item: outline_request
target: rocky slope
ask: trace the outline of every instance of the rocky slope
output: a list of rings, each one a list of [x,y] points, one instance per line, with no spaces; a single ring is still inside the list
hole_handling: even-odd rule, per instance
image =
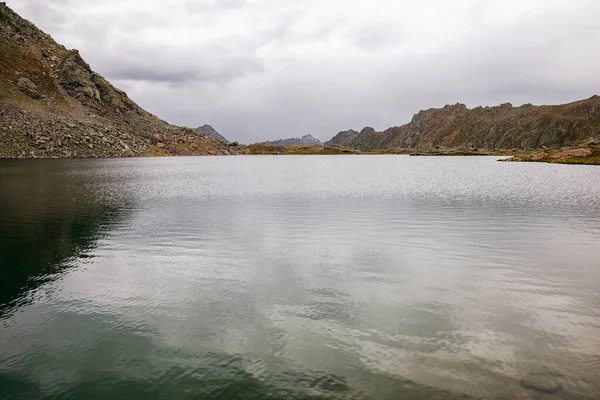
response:
[[[400,149],[429,150],[438,147],[455,148],[460,147],[486,149],[517,149],[526,150],[564,147],[596,140],[600,135],[600,96],[594,96],[588,99],[564,105],[546,106],[535,106],[528,104],[516,108],[508,103],[494,107],[479,107],[469,110],[464,104],[448,105],[440,109],[431,109],[417,113],[408,124],[391,128],[379,133],[372,128],[366,127],[359,133],[353,130],[341,132],[325,144],[345,146],[363,151],[393,150]]]
[[[47,158],[70,157],[102,157],[143,156],[157,154],[191,155],[214,154],[235,154],[238,150],[215,139],[207,137],[194,129],[176,127],[143,110],[122,91],[114,87],[101,76],[93,71],[76,50],[68,50],[7,7],[4,3],[0,3],[0,158],[42,157]]]
[[[309,134],[302,137],[298,138],[278,139],[280,140],[271,141],[267,142],[278,146],[301,145],[321,145],[321,141],[313,136]]]
[[[353,129],[349,129],[351,130],[341,131],[330,140],[324,143],[331,145],[338,145],[345,146],[349,144],[352,144],[354,139],[355,139],[359,136],[359,132]]]
[[[230,143],[229,141],[210,125],[206,124],[205,125],[198,127],[197,130],[205,136],[217,139],[227,144]]]

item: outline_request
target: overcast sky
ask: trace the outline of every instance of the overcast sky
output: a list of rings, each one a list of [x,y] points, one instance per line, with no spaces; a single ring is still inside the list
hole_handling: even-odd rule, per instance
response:
[[[600,90],[600,0],[101,0],[6,0],[8,5],[69,48],[77,48],[88,63],[147,110],[172,123],[194,127],[208,123],[229,139],[247,143],[310,133],[325,141],[341,130],[371,126],[379,130],[405,123],[419,110],[459,102],[472,106],[504,103],[556,104],[589,97]]]

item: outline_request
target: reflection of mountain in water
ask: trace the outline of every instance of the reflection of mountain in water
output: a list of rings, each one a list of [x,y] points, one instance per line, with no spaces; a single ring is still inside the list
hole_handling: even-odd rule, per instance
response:
[[[75,175],[67,173],[67,163],[61,162],[51,163],[47,162],[1,162],[0,167],[0,269],[2,276],[0,283],[0,317],[16,304],[22,302],[29,291],[56,277],[58,273],[73,265],[74,258],[83,257],[96,246],[99,238],[108,231],[117,220],[123,218],[123,213],[119,210],[124,206],[121,201],[113,200],[101,195],[95,181],[85,174]]]

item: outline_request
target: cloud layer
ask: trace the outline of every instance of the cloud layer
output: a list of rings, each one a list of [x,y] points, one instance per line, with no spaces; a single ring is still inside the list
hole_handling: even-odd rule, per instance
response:
[[[380,129],[405,123],[420,109],[460,102],[472,106],[504,103],[559,103],[585,98],[600,91],[599,23],[600,2],[593,0],[353,0],[181,0],[167,2],[154,0],[7,0],[9,5],[68,47],[78,49],[95,70],[126,91],[140,105],[172,123],[190,126],[211,124],[229,139],[247,143],[311,133],[325,141],[341,130],[368,125]]]

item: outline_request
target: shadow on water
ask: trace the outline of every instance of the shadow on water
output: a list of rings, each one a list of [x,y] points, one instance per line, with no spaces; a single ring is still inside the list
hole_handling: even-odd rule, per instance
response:
[[[112,225],[126,218],[123,208],[128,202],[122,198],[110,198],[100,194],[110,177],[99,178],[92,173],[72,174],[68,172],[73,168],[68,161],[0,161],[0,275],[0,319],[17,306],[27,302],[28,294],[43,284],[58,277],[63,271],[76,264],[77,259],[86,258],[97,245],[99,239],[110,230]]]
[[[33,399],[41,398],[54,399],[98,399],[115,398],[138,399],[153,398],[162,399],[263,400],[316,400],[320,399],[341,400],[392,399],[415,400],[475,400],[471,397],[420,385],[412,381],[373,374],[361,375],[359,380],[385,388],[374,397],[349,382],[347,378],[321,371],[310,371],[299,368],[287,368],[282,372],[267,372],[260,360],[252,360],[237,355],[209,352],[200,357],[191,357],[185,360],[177,359],[177,363],[169,362],[162,368],[157,365],[144,365],[141,369],[153,369],[152,379],[142,375],[135,376],[130,371],[107,371],[103,375],[86,378],[84,374],[72,385],[67,382],[56,386],[56,390],[49,393],[33,381],[16,376],[0,375],[0,393],[4,398]]]

